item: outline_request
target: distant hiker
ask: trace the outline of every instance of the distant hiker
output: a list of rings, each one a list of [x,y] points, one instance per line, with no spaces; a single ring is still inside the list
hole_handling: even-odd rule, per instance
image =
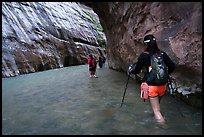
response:
[[[99,67],[102,68],[103,66],[103,61],[104,63],[103,59],[103,56],[99,56]]]
[[[105,66],[106,58],[103,54],[102,58],[104,66]]]
[[[158,48],[156,41],[156,38],[152,35],[146,35],[144,38],[144,43],[147,47],[146,49],[139,57],[135,67],[133,68],[129,67],[129,72],[135,74],[139,74],[143,67],[145,68],[146,72],[141,86],[145,86],[147,87],[142,87],[143,89],[147,89],[148,91],[149,100],[154,114],[154,116],[157,122],[161,123],[165,123],[165,120],[160,111],[160,100],[161,98],[165,93],[167,86],[168,75],[172,73],[175,69],[175,65],[166,53]]]
[[[96,77],[96,74],[97,62],[96,56],[95,56],[91,54],[90,54],[88,59],[89,69],[90,77]]]

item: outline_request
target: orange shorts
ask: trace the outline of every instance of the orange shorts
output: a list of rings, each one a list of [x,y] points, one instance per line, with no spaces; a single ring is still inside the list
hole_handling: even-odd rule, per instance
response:
[[[149,95],[150,97],[163,96],[165,93],[167,86],[167,84],[159,86],[149,86]]]

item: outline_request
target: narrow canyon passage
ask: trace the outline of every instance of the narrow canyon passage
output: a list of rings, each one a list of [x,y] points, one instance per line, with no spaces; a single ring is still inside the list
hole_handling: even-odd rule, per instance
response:
[[[139,85],[132,79],[129,80],[123,106],[120,107],[127,79],[127,75],[124,73],[115,71],[108,68],[107,63],[105,68],[97,68],[97,74],[98,78],[90,78],[88,72],[88,65],[83,65],[73,66],[34,73],[8,78],[2,78],[2,134],[5,135],[84,135],[158,135],[170,135],[174,134],[181,135],[202,135],[202,110],[194,108],[176,100],[167,93],[163,98],[161,102],[161,110],[167,122],[168,128],[164,129],[157,126],[154,120],[152,111],[148,101],[144,102],[139,98],[140,96]]]

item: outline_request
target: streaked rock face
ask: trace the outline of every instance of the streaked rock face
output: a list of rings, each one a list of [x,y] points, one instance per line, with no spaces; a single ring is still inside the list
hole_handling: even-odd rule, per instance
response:
[[[182,94],[182,98],[197,105],[202,107],[202,27],[202,2],[152,2],[149,3],[145,2],[113,2],[99,3],[83,2],[90,5],[98,15],[105,31],[107,39],[107,44],[106,49],[108,57],[108,63],[110,68],[127,72],[128,64],[136,62],[138,57],[145,48],[143,41],[144,36],[148,34],[153,34],[157,39],[159,47],[167,53],[176,64],[176,70],[174,76],[178,83],[178,95]],[[87,13],[93,16],[99,22],[98,17],[91,9],[83,5],[72,2],[10,2],[2,2],[2,77],[16,76],[16,75],[73,65],[83,64],[87,62],[87,55],[91,53],[99,55],[102,50],[98,41],[99,35],[103,36],[104,41],[106,41],[104,34],[96,31],[95,25],[92,19]],[[191,93],[197,92],[196,95]]]
[[[107,47],[109,66],[114,69],[125,71],[127,71],[128,65],[136,62],[139,55],[145,48],[143,41],[144,36],[148,34],[153,34],[157,38],[158,46],[168,54],[173,60],[176,64],[177,68],[175,71],[179,73],[175,76],[179,80],[188,79],[186,80],[202,84],[202,15],[202,2],[149,2],[108,2],[106,3],[91,3],[94,10],[99,16],[101,22],[107,37]],[[90,3],[87,4],[91,5]]]
[[[95,46],[99,45],[97,38],[98,35],[91,20],[82,10],[86,11],[95,16],[98,16],[88,8],[81,9],[82,5],[74,3],[60,3],[44,2],[34,3],[30,2],[10,3],[7,2],[2,4],[2,76],[5,77],[32,72],[71,65],[82,64],[86,61],[86,55],[92,52],[98,54],[99,52]],[[99,16],[107,37],[107,41],[108,63],[111,68],[119,70],[126,71],[129,64],[136,62],[139,55],[145,48],[142,41],[146,34],[153,34],[157,39],[159,47],[166,52],[173,60],[176,64],[178,73],[176,78],[183,80],[183,79],[190,80],[202,83],[202,11],[202,3],[198,2],[170,2],[166,3],[154,2],[147,3],[139,2],[117,2],[99,3],[95,2],[90,4]]]
[[[103,49],[99,45],[98,39],[99,33],[96,29],[95,24],[88,14],[92,16],[95,20],[95,21],[99,22],[98,16],[94,13],[92,9],[78,3],[72,2],[3,2],[2,5],[2,77],[9,77],[32,72],[41,71],[54,68],[65,67],[70,65],[85,64],[87,61],[87,55],[91,53],[98,55],[100,50],[104,53]],[[105,42],[105,34],[100,33],[100,37],[102,35]]]

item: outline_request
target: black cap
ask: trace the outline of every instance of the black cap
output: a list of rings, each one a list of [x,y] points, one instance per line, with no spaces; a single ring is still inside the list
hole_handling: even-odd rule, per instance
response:
[[[144,44],[149,46],[153,46],[156,45],[156,38],[152,35],[146,35],[144,38]]]

